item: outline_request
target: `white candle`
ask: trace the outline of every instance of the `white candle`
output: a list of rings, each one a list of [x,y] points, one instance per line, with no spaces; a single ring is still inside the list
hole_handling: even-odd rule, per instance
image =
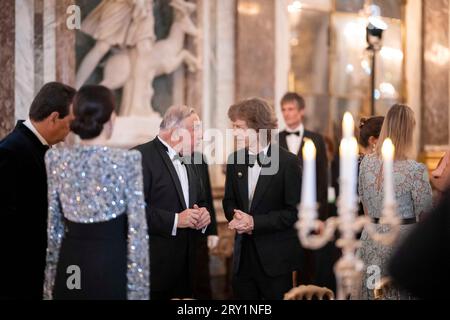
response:
[[[350,138],[341,140],[340,151],[340,193],[341,203],[347,208],[354,208],[356,204],[357,194],[357,190],[358,154],[358,144],[355,137]]]
[[[353,136],[349,141],[349,190],[350,188],[349,195],[349,201],[352,206],[355,207],[357,203],[357,198],[358,198],[357,194],[358,172],[358,151],[359,151],[357,139]]]
[[[307,207],[311,207],[315,208],[317,204],[316,185],[316,149],[314,144],[311,140],[307,140],[302,150],[303,154],[303,165],[302,188],[301,201],[303,206]],[[317,214],[316,210],[311,210],[316,213],[314,217],[310,217],[316,220]]]
[[[395,150],[394,146],[391,139],[387,138],[383,143],[382,149],[383,163],[384,185],[384,205],[391,205],[395,203],[395,198],[393,178],[393,165]]]
[[[342,127],[343,127],[343,139],[350,139],[354,137],[354,129],[355,125],[353,117],[350,112],[346,112],[344,115]]]

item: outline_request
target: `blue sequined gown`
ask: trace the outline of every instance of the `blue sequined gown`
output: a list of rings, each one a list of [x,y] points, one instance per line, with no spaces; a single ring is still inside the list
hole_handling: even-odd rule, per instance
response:
[[[46,155],[46,163],[48,179],[48,195],[49,205],[47,258],[45,272],[44,299],[56,299],[119,300],[123,299],[138,300],[149,300],[149,245],[143,193],[143,182],[140,152],[128,151],[97,146],[77,146],[72,148],[50,150]]]

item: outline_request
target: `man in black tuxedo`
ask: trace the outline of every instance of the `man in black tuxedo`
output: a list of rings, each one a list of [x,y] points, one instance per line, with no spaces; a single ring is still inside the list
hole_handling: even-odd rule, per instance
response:
[[[0,233],[0,251],[3,259],[0,265],[0,299],[42,299],[47,235],[47,215],[48,211],[47,194],[47,180],[44,156],[49,147],[64,140],[70,130],[70,123],[73,119],[71,108],[72,101],[76,91],[68,86],[54,82],[44,85],[35,98],[30,108],[29,117],[26,121],[19,121],[13,131],[0,142],[0,212],[1,216]]]
[[[173,298],[192,298],[192,281],[195,270],[196,245],[198,236],[204,236],[207,228],[211,221],[200,179],[193,165],[188,158],[192,153],[201,136],[196,129],[200,121],[194,110],[185,106],[175,106],[168,109],[161,124],[159,134],[152,142],[136,147],[142,154],[144,185],[147,219],[150,237],[150,271],[151,300],[165,300]]]
[[[317,197],[319,205],[319,217],[325,220],[328,216],[327,212],[328,202],[328,163],[325,143],[323,137],[319,134],[305,129],[303,123],[305,112],[305,102],[303,98],[296,93],[286,93],[281,101],[281,106],[283,117],[287,128],[279,133],[279,145],[299,157],[300,163],[303,163],[303,155],[302,150],[304,145],[305,139],[311,139],[316,148],[316,165]]]
[[[280,146],[288,150],[299,158],[301,165],[303,162],[303,155],[302,150],[306,139],[311,139],[316,148],[316,175],[317,197],[319,216],[320,220],[325,220],[328,216],[328,163],[325,143],[323,137],[319,134],[305,129],[303,122],[305,114],[305,101],[301,96],[293,92],[288,92],[283,97],[280,104],[282,112],[287,128],[279,133],[279,142]],[[302,255],[304,262],[304,269],[298,271],[298,278],[299,284],[308,284],[313,283],[320,286],[324,286],[334,289],[333,259],[331,257],[332,244],[326,245],[326,247],[314,252],[310,250],[303,250]]]
[[[239,144],[246,147],[232,154],[228,160],[225,191],[223,206],[226,217],[230,222],[228,227],[237,231],[234,252],[234,267],[233,288],[235,299],[252,300],[266,299],[271,300],[281,299],[292,287],[292,272],[299,268],[300,246],[296,231],[294,226],[297,220],[297,206],[300,200],[301,184],[301,171],[298,159],[292,154],[275,144],[267,143],[277,125],[277,121],[273,109],[262,99],[250,99],[232,106],[228,114],[233,124],[234,132]]]

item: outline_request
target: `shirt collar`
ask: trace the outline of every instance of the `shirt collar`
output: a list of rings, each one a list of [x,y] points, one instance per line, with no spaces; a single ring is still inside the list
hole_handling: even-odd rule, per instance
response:
[[[167,148],[167,152],[169,156],[171,159],[176,155],[178,154],[173,148],[162,139],[158,136],[159,141]]]
[[[296,128],[292,129],[288,128],[286,128],[286,130],[288,133],[299,132],[302,137],[304,133],[304,127],[303,123],[299,123],[301,124]]]
[[[28,118],[23,124],[29,129],[30,129],[33,133],[39,140],[43,145],[50,146],[48,142],[45,140],[32,123],[30,119]]]
[[[268,152],[269,146],[270,148],[270,142],[261,152],[265,153],[264,154],[264,156],[266,156]],[[256,155],[256,154],[249,150],[248,153],[251,155]]]

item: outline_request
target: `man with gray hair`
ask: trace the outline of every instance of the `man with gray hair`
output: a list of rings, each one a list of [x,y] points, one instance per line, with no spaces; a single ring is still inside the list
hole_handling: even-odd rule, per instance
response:
[[[144,185],[144,194],[146,205],[146,210],[150,239],[150,275],[151,299],[164,300],[175,298],[192,298],[192,275],[195,270],[195,247],[197,237],[204,236],[206,229],[211,221],[202,185],[193,165],[186,160],[193,152],[201,137],[199,130],[200,119],[194,110],[185,106],[173,106],[167,110],[160,127],[160,133],[153,141],[135,148],[142,153]]]

